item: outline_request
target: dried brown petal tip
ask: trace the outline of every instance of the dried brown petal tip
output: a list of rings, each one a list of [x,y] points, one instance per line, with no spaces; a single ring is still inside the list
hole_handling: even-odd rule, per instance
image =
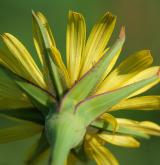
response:
[[[157,74],[160,78],[160,67],[157,73]]]
[[[120,39],[124,39],[125,37],[125,26],[122,26],[121,29],[119,36]]]

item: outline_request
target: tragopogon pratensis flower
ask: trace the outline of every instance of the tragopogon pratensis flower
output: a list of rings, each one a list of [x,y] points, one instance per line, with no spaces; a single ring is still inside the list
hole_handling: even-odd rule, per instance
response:
[[[0,115],[10,121],[15,121],[17,125],[1,128],[0,133],[0,143],[3,143],[30,137],[36,134],[42,134],[32,148],[26,162],[30,165],[39,163],[45,155],[49,157],[49,165],[66,165],[87,164],[90,160],[94,160],[98,165],[117,165],[118,161],[107,148],[106,143],[110,143],[122,147],[139,147],[140,143],[135,138],[147,138],[151,135],[160,136],[160,126],[150,121],[141,121],[141,122],[123,118],[116,118],[112,115],[112,111],[123,110],[156,110],[160,109],[160,96],[136,96],[141,94],[160,82],[160,78],[159,66],[151,66],[153,60],[149,50],[145,50],[139,51],[129,56],[118,66],[113,69],[122,49],[125,39],[125,30],[123,26],[116,42],[112,46],[108,47],[108,43],[114,28],[116,21],[116,17],[108,12],[97,22],[91,31],[86,41],[86,28],[85,21],[82,15],[78,13],[70,11],[68,19],[66,39],[66,66],[63,61],[52,34],[48,23],[46,19],[40,12],[32,13],[33,19],[33,37],[38,56],[37,60],[34,59],[20,41],[12,35],[8,33],[4,33],[1,37],[6,49],[0,50],[0,60],[1,66],[0,75]]]

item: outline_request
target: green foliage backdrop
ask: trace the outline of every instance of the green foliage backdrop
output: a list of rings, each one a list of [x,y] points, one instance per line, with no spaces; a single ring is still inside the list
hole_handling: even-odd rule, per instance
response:
[[[7,32],[11,33],[18,37],[26,46],[35,57],[35,51],[33,45],[31,23],[31,10],[40,11],[46,15],[50,23],[52,28],[54,28],[54,33],[56,40],[58,46],[62,52],[63,56],[65,55],[65,38],[67,15],[69,10],[72,10],[80,12],[85,16],[88,28],[88,32],[96,21],[105,11],[109,11],[118,16],[118,20],[115,32],[112,38],[112,42],[118,33],[121,25],[126,25],[126,33],[127,37],[124,50],[121,56],[120,61],[125,58],[129,54],[141,49],[150,49],[154,58],[154,64],[160,64],[160,30],[160,1],[158,0],[94,0],[29,0],[25,1],[23,0],[0,0],[0,33]],[[143,141],[140,149],[120,149],[117,147],[110,146],[122,165],[158,165],[160,161],[159,153],[160,151],[160,138],[153,138],[148,141]],[[27,153],[27,149],[37,137],[34,138],[17,142],[0,145],[0,165],[23,165],[22,161]],[[115,115],[121,117],[128,116],[134,119],[142,119],[144,120],[149,119],[152,121],[156,121],[160,124],[160,112],[143,112],[139,113],[134,111],[126,114],[126,112],[122,111]],[[147,93],[152,94],[160,94],[160,85]],[[0,119],[0,127],[6,123],[1,119]]]

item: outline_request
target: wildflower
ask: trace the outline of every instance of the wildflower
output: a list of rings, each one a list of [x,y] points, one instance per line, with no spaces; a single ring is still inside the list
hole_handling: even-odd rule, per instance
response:
[[[39,59],[35,61],[27,50],[18,39],[8,33],[2,34],[2,40],[6,47],[0,50],[1,75],[0,78],[0,112],[2,117],[10,121],[16,121],[17,125],[6,128],[0,129],[0,143],[2,143],[27,138],[36,134],[41,134],[40,138],[34,145],[27,160],[27,164],[34,164],[41,160],[46,155],[50,155],[49,163],[52,165],[61,165],[65,164],[70,165],[80,162],[86,163],[93,159],[99,165],[117,165],[118,162],[112,153],[107,149],[105,144],[110,143],[117,146],[134,148],[139,147],[140,143],[136,138],[147,138],[151,135],[160,136],[160,126],[150,121],[138,121],[122,118],[116,118],[112,115],[112,111],[123,110],[156,110],[160,109],[160,96],[138,96],[151,88],[160,82],[159,76],[160,76],[159,66],[151,66],[153,60],[149,50],[145,50],[139,51],[131,55],[118,66],[113,69],[122,49],[125,39],[125,29],[122,27],[119,37],[112,47],[107,46],[115,25],[116,17],[108,12],[101,18],[93,28],[87,40],[86,39],[86,27],[84,18],[81,14],[70,11],[67,28],[66,47],[66,66],[64,63],[55,42],[54,38],[47,21],[43,14],[39,12],[33,14],[33,37]]]

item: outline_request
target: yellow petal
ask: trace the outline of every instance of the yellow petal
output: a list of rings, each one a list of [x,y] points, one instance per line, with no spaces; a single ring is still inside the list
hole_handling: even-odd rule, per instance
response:
[[[103,81],[99,87],[99,88],[96,93],[101,93],[112,90],[122,87],[126,83],[133,77],[139,73],[141,71],[145,69],[150,66],[153,60],[152,61],[152,57],[149,50],[144,50],[142,51],[137,52],[130,56],[118,66],[115,70],[111,72],[109,76],[108,75],[104,81]]]
[[[117,165],[119,164],[116,159],[108,149],[104,147],[103,146],[99,141],[99,140],[91,135],[88,134],[86,138],[85,150],[86,152],[90,157],[96,161],[97,165]]]
[[[0,110],[13,109],[24,108],[28,108],[32,107],[32,105],[29,100],[27,96],[19,89],[13,80],[9,77],[1,70],[0,71]]]
[[[149,67],[151,68],[146,69],[143,71],[139,73],[127,82],[124,84],[122,85],[124,86],[140,81],[144,79],[146,79],[155,75],[158,74],[159,70],[160,70],[160,66],[156,66],[152,67]],[[160,79],[156,79],[158,80],[154,80],[156,81],[152,83],[146,86],[145,86],[131,95],[130,94],[129,98],[140,94],[148,90],[160,82]]]
[[[104,113],[100,118],[111,124],[113,127],[113,132],[115,132],[117,130],[118,126],[118,124],[115,117],[108,113]]]
[[[67,66],[70,77],[71,84],[74,84],[78,79],[80,68],[81,59],[85,43],[86,37],[86,28],[85,21],[82,15],[78,13],[72,12],[70,10],[69,15],[67,29],[66,44],[66,48]]]
[[[116,105],[117,106],[111,107],[113,108],[109,111],[120,110],[160,110],[160,96],[140,96],[142,97],[137,97],[125,100]]]
[[[93,28],[91,32],[87,41],[86,45],[82,58],[81,72],[80,76],[82,76],[91,68],[93,64],[99,60],[107,44],[114,29],[115,24],[116,20],[116,17],[112,15],[113,14],[107,12]]]
[[[112,144],[123,147],[132,147],[136,148],[134,147],[139,147],[140,143],[134,138],[130,136],[120,135],[113,135],[102,133],[97,135],[99,136],[97,137],[99,137],[105,141]]]
[[[10,34],[8,33],[6,33],[2,35],[2,38],[4,42],[8,48],[11,53],[6,53],[2,51],[0,51],[0,63],[1,63],[20,76],[38,85],[43,88],[45,88],[46,87],[42,74],[34,61],[32,57],[27,50],[22,44],[20,41]]]
[[[117,121],[120,127],[129,128],[129,129],[139,131],[146,134],[151,135],[160,136],[160,126],[157,124],[153,122],[147,121],[138,122],[138,121],[126,119],[121,118],[117,118]]]

